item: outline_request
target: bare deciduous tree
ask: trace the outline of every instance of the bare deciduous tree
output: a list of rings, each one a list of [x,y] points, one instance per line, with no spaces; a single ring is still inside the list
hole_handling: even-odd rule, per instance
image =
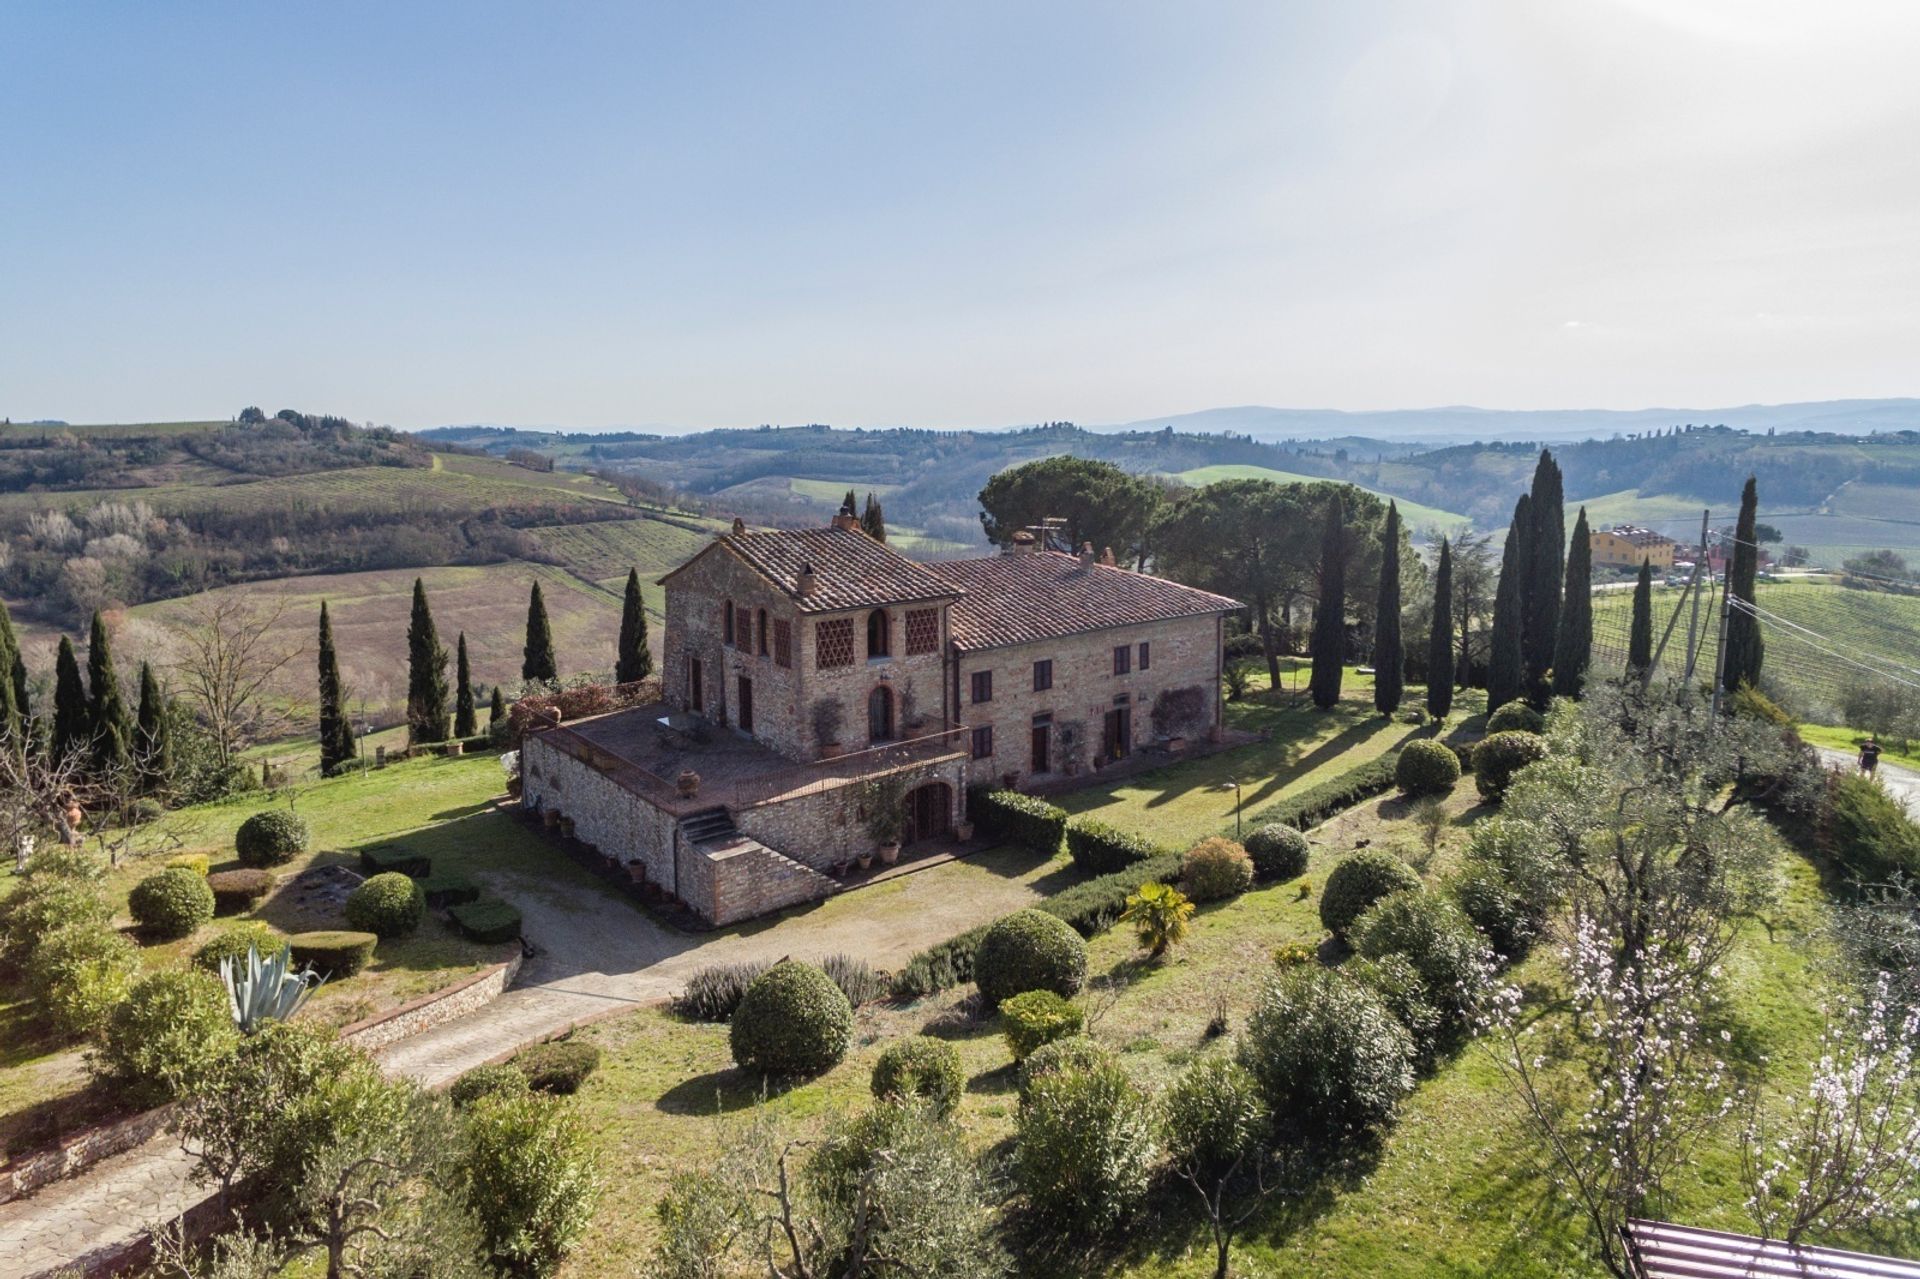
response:
[[[275,682],[279,673],[303,651],[285,642],[277,626],[289,606],[285,596],[251,597],[215,591],[188,601],[174,630],[179,643],[173,671],[185,698],[194,706],[214,740],[221,765],[230,767],[236,754],[250,744],[286,731],[298,717],[293,704],[276,695]]]
[[[78,838],[66,814],[81,790],[83,757],[77,754],[55,756],[47,752],[0,747],[0,842],[14,852],[16,872],[24,873],[33,842],[46,832],[56,832],[64,843]],[[30,741],[39,740],[45,726],[28,719],[24,736]]]

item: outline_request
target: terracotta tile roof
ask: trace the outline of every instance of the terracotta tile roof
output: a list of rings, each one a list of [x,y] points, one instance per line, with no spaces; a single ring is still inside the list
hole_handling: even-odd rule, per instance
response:
[[[948,598],[958,593],[954,587],[925,567],[856,530],[831,528],[725,533],[702,556],[724,549],[732,552],[793,599],[800,612],[824,612]],[[803,568],[812,568],[818,588],[812,596],[801,596],[798,582]],[[659,579],[666,582],[695,561],[691,560]]]
[[[1101,564],[1084,565],[1078,557],[1058,552],[1038,552],[930,563],[926,567],[965,594],[951,608],[951,633],[956,647],[965,650],[986,649],[1113,627],[1231,611],[1244,607],[1239,601],[1148,575]]]

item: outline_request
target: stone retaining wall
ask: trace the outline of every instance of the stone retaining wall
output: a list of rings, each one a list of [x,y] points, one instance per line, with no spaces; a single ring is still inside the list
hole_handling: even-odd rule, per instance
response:
[[[169,1105],[92,1127],[64,1137],[56,1145],[24,1155],[0,1167],[0,1204],[22,1197],[46,1185],[74,1175],[100,1161],[138,1147],[163,1131],[175,1108]]]
[[[490,1003],[510,987],[522,965],[522,956],[517,954],[504,963],[491,966],[443,989],[418,998],[391,1010],[345,1027],[339,1034],[342,1040],[368,1051],[373,1051],[470,1013]]]

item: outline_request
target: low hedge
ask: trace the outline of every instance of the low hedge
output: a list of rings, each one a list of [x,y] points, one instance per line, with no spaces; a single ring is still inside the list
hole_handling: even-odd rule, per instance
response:
[[[256,813],[246,819],[236,831],[235,845],[237,855],[244,867],[265,868],[286,863],[309,847],[311,838],[310,829],[304,819],[290,810],[275,808]]]
[[[1068,851],[1075,865],[1088,874],[1106,874],[1125,870],[1135,864],[1153,857],[1161,850],[1148,839],[1092,818],[1072,818],[1066,825],[1066,840]]]
[[[521,936],[522,922],[521,912],[511,904],[496,898],[482,896],[476,900],[453,906],[449,912],[455,924],[463,934],[471,940],[483,943],[500,943],[515,940]]]
[[[529,1091],[528,1076],[512,1064],[500,1063],[479,1066],[458,1077],[447,1090],[447,1095],[456,1108],[465,1109],[484,1099],[497,1096],[513,1096],[522,1095]]]
[[[232,914],[247,910],[270,893],[276,882],[275,876],[268,870],[251,868],[217,872],[207,875],[207,883],[214,895],[216,914]]]
[[[597,1068],[601,1059],[601,1051],[596,1045],[582,1040],[565,1039],[545,1042],[526,1049],[515,1056],[510,1063],[525,1076],[528,1087],[534,1091],[562,1095],[574,1093]]]
[[[371,959],[379,940],[373,933],[338,930],[329,930],[293,934],[286,939],[295,968],[309,967],[321,975],[330,978],[348,977],[361,971]]]
[[[419,884],[428,908],[438,909],[473,901],[481,896],[482,890],[479,884],[469,877],[458,872],[444,872],[423,878]]]
[[[1374,760],[1362,764],[1293,796],[1281,800],[1248,816],[1248,823],[1256,826],[1280,823],[1307,830],[1364,800],[1395,788],[1398,752],[1389,752]]]
[[[193,965],[218,976],[221,961],[230,958],[243,970],[250,949],[264,960],[278,954],[286,944],[282,934],[262,921],[245,921],[218,934],[195,951]]]
[[[965,1079],[959,1052],[952,1043],[922,1035],[917,1035],[890,1043],[880,1054],[871,1075],[871,1092],[878,1099],[920,1098],[925,1100],[936,1113],[943,1116],[950,1113],[964,1091]]]
[[[169,858],[162,864],[167,868],[186,868],[204,877],[210,873],[211,857],[205,853],[182,853]]]
[[[360,850],[360,861],[363,871],[369,875],[391,872],[399,873],[416,879],[429,877],[431,873],[431,859],[426,855],[399,845],[382,844]]]
[[[143,932],[154,938],[173,939],[187,936],[214,917],[215,898],[204,876],[186,867],[171,867],[141,879],[129,894],[129,908],[134,920]]]
[[[1046,1044],[1080,1034],[1084,1026],[1084,1015],[1079,1006],[1049,990],[1032,990],[1007,998],[1000,1007],[1004,1025],[1003,1034],[1015,1061],[1023,1061],[1035,1051]]]
[[[979,833],[991,840],[1016,844],[1039,854],[1051,855],[1057,852],[1066,834],[1068,819],[1064,810],[1043,800],[1008,790],[971,788],[968,794],[968,815]]]

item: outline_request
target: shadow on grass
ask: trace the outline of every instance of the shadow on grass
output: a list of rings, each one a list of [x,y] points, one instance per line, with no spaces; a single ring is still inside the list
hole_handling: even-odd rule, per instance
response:
[[[764,1099],[776,1097],[808,1083],[809,1079],[769,1077],[736,1066],[708,1072],[685,1080],[661,1095],[656,1104],[661,1111],[675,1115],[695,1117],[731,1114],[750,1108]]]

